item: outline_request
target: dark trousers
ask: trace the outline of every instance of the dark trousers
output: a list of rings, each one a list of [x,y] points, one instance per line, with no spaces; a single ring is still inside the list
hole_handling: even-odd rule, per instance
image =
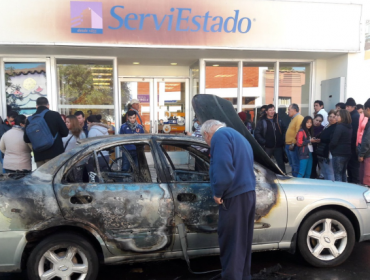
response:
[[[228,199],[224,199],[224,203],[219,206],[219,218],[218,229],[220,252],[220,256],[222,268],[222,279],[229,280],[250,280],[252,244],[253,236],[254,221],[256,197],[255,191],[250,191]]]
[[[335,181],[347,182],[347,179],[346,170],[348,166],[349,162],[349,157],[335,156],[332,157],[332,158],[334,174]]]
[[[351,158],[349,160],[347,167],[348,178],[348,182],[358,184],[360,183],[360,175],[359,177],[360,164],[358,160],[358,156],[356,150],[352,150]]]
[[[280,147],[270,148],[265,147],[265,151],[268,155],[269,157],[274,156],[274,158],[275,158],[279,168],[285,173],[286,173],[285,165],[284,160],[284,147]]]
[[[318,178],[318,175],[316,170],[317,168],[318,163],[318,159],[316,154],[314,151],[312,154],[312,167],[311,174],[310,178],[314,179]]]

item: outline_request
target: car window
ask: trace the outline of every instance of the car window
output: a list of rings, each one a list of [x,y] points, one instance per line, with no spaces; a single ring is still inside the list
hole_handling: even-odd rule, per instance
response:
[[[209,181],[209,157],[205,148],[205,152],[200,149],[202,147],[188,145],[162,144],[161,147],[165,157],[167,164],[171,170],[171,176],[174,181],[201,182],[205,182]]]
[[[98,182],[111,183],[150,182],[157,182],[157,173],[149,144],[127,144],[125,145],[117,145],[99,151],[93,152],[72,166],[67,172],[64,177],[64,182],[73,183],[94,183]]]

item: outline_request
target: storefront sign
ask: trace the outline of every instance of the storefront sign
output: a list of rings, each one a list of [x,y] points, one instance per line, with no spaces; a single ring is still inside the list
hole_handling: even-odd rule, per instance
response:
[[[44,0],[17,0],[8,2],[0,10],[0,17],[4,23],[0,28],[0,44],[28,44],[102,46],[120,47],[127,46],[174,48],[199,48],[273,50],[358,52],[361,48],[360,41],[361,4],[352,4],[324,3],[301,1],[286,1],[234,0],[224,1],[204,0],[200,1],[168,0],[155,1],[151,0],[128,0],[80,1],[60,0],[56,1]]]

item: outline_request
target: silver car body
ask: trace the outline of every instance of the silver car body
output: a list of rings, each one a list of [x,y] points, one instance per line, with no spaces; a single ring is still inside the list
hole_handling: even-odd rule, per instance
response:
[[[75,150],[59,156],[25,177],[16,180],[3,178],[0,184],[0,272],[20,271],[26,246],[57,229],[70,228],[78,230],[99,245],[106,264],[147,261],[176,258],[183,256],[177,225],[183,222],[186,226],[187,254],[191,257],[205,256],[218,254],[217,229],[218,206],[214,204],[209,183],[195,183],[166,181],[163,176],[166,172],[162,155],[155,145],[163,143],[179,143],[205,145],[204,141],[190,137],[145,135],[137,137],[110,136],[83,141]],[[295,252],[297,233],[302,222],[309,214],[320,209],[335,209],[346,215],[352,223],[355,229],[357,242],[370,239],[370,210],[363,194],[369,189],[358,185],[320,180],[302,179],[279,175],[255,162],[257,203],[253,247],[253,251],[281,249]],[[152,144],[153,155],[158,161],[160,175],[159,182],[149,182],[141,184],[83,184],[77,185],[61,183],[64,172],[87,153],[129,142]],[[76,205],[70,203],[70,197],[82,191],[95,196],[95,205]],[[197,193],[198,199],[192,202],[180,202],[174,198],[187,193]]]

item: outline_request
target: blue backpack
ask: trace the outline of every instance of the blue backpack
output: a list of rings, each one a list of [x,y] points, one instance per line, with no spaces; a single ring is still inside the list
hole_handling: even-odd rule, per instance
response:
[[[28,118],[29,123],[26,128],[26,132],[29,139],[32,145],[33,150],[36,152],[41,152],[46,150],[52,147],[56,138],[58,133],[53,137],[51,132],[44,118],[45,114],[50,110],[45,110],[38,114],[34,115]]]

